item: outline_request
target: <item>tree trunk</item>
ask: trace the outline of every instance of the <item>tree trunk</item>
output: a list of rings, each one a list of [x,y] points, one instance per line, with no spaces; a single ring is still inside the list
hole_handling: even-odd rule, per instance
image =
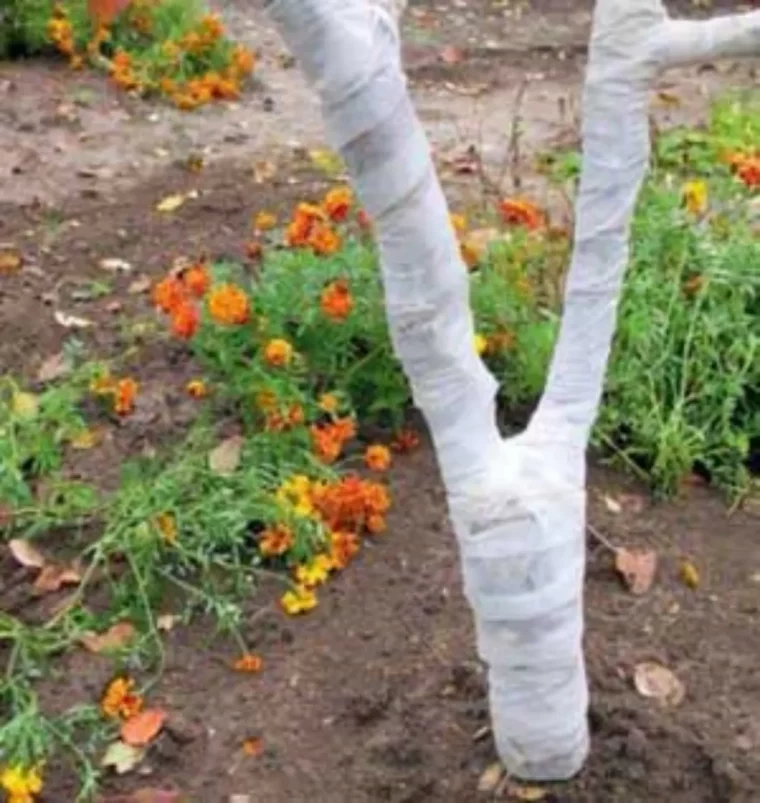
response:
[[[460,548],[466,594],[474,612],[480,657],[488,664],[493,729],[499,753],[512,775],[538,780],[571,778],[581,767],[588,751],[587,686],[582,651],[582,591],[585,557],[585,449],[599,403],[628,249],[627,238],[633,206],[649,160],[647,90],[659,67],[707,57],[747,54],[758,47],[759,13],[705,23],[670,22],[658,0],[598,0],[584,102],[584,166],[578,205],[575,251],[567,288],[565,313],[547,388],[538,410],[524,433],[503,442],[495,425],[495,381],[474,352],[468,280],[423,129],[412,108],[400,63],[398,35],[391,11],[404,5],[396,0],[378,0],[380,8],[362,0],[276,0],[268,6],[289,47],[320,94],[329,141],[343,156],[361,199],[376,224],[390,330],[396,350],[431,431]]]

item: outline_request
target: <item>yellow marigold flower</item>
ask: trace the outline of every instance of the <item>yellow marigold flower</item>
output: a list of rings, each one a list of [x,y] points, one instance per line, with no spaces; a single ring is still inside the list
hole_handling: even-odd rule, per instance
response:
[[[295,540],[293,533],[289,528],[283,525],[277,525],[267,529],[262,533],[258,543],[261,554],[265,557],[276,557],[281,556],[288,552],[293,545]]]
[[[450,221],[456,235],[460,238],[466,233],[468,226],[468,222],[465,215],[452,213],[450,216]]]
[[[339,187],[330,190],[326,195],[322,203],[322,206],[327,214],[333,221],[340,222],[346,219],[353,203],[353,192],[347,187]]]
[[[329,556],[321,554],[314,557],[309,563],[300,565],[296,567],[294,572],[296,581],[302,586],[309,589],[313,589],[324,583],[328,578],[333,565],[332,561]]]
[[[312,484],[310,479],[304,475],[294,475],[280,485],[276,493],[276,498],[279,503],[288,508],[298,517],[308,517],[314,513],[314,505],[312,499]]]
[[[134,692],[134,680],[124,676],[118,676],[109,683],[102,697],[100,705],[103,715],[107,718],[113,719],[118,718],[127,719],[140,712],[143,704],[142,698]]]
[[[336,414],[340,406],[339,398],[333,393],[325,393],[320,398],[318,404],[321,410],[329,414]]]
[[[294,616],[308,612],[314,609],[318,603],[316,595],[313,591],[301,585],[297,585],[294,589],[285,593],[281,599],[281,606],[288,615]]]
[[[33,803],[34,797],[42,791],[43,784],[40,767],[33,767],[25,768],[19,765],[7,766],[0,775],[0,786],[7,794],[8,803]]]
[[[241,288],[233,284],[222,284],[212,290],[208,297],[208,307],[210,315],[215,322],[225,325],[241,325],[247,322],[250,313],[248,297]]]
[[[368,447],[365,453],[365,463],[371,470],[378,471],[385,471],[391,466],[391,454],[389,449],[385,445],[376,444]]]
[[[178,529],[174,515],[170,513],[161,513],[156,518],[156,525],[164,542],[171,545],[177,542]]]
[[[253,223],[253,228],[257,231],[263,232],[273,229],[277,224],[277,217],[273,213],[265,211],[261,211],[256,215],[254,216]]]
[[[267,343],[264,349],[264,359],[269,365],[277,367],[283,367],[288,365],[291,361],[293,357],[293,347],[287,340],[281,339],[273,339]]]
[[[342,240],[339,234],[327,224],[317,223],[313,226],[308,239],[308,244],[317,255],[328,256],[333,254],[340,250],[342,244]]]
[[[355,533],[338,531],[330,534],[330,549],[329,558],[333,569],[338,570],[344,569],[358,552],[360,547],[359,537]]]
[[[685,183],[682,192],[683,201],[690,214],[701,215],[707,211],[708,203],[708,195],[707,184],[702,180],[694,180]]]
[[[193,398],[198,399],[202,399],[208,395],[208,388],[203,379],[193,379],[188,382],[185,387],[186,393]]]
[[[474,336],[473,345],[475,350],[478,355],[482,356],[487,352],[488,348],[488,341],[487,337],[481,334],[477,334]]]

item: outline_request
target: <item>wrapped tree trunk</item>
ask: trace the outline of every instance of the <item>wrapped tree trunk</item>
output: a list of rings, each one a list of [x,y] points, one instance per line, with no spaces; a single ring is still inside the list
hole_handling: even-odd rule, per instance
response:
[[[648,159],[647,89],[659,67],[707,57],[748,54],[758,44],[758,13],[706,23],[670,22],[658,0],[599,0],[596,11],[584,108],[584,169],[579,196],[575,252],[567,289],[566,310],[546,393],[527,430],[517,437],[502,441],[495,422],[496,383],[474,352],[468,281],[423,130],[410,102],[400,62],[398,34],[392,14],[404,5],[396,0],[306,0],[276,0],[268,6],[285,39],[319,93],[330,142],[343,156],[363,204],[375,221],[385,288],[388,320],[394,345],[432,434],[461,553],[466,593],[475,617],[479,653],[488,666],[493,729],[499,753],[512,775],[534,779],[563,779],[579,771],[588,752],[587,687],[581,643],[583,628],[582,595],[585,555],[585,450],[600,398],[627,253],[628,224]]]

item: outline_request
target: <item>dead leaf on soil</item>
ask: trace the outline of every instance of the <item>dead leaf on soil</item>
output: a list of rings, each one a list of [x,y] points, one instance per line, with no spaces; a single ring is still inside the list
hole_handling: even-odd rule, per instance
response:
[[[81,329],[88,328],[94,325],[93,322],[88,319],[81,317],[72,315],[59,310],[54,312],[54,318],[57,323],[65,328],[74,329]]]
[[[245,740],[242,745],[242,748],[245,755],[251,757],[258,757],[263,753],[264,747],[263,739],[259,737],[252,737]]]
[[[123,723],[120,733],[122,740],[126,743],[133,746],[144,746],[150,743],[159,733],[162,729],[166,720],[166,712],[161,709],[146,709]]]
[[[618,501],[612,497],[605,494],[603,499],[605,506],[609,512],[613,514],[618,515],[622,512],[622,507]]]
[[[105,258],[100,261],[99,266],[102,270],[112,273],[130,273],[133,269],[131,263],[119,258]]]
[[[30,543],[24,539],[12,539],[8,545],[9,549],[15,560],[24,567],[42,569],[47,562],[44,556]]]
[[[94,429],[85,429],[73,435],[69,440],[69,443],[72,448],[79,451],[86,451],[93,448],[100,443],[102,436],[102,432]]]
[[[274,162],[268,161],[256,161],[253,165],[253,169],[254,179],[257,184],[261,184],[269,182],[276,176],[278,168]]]
[[[14,248],[0,248],[0,276],[8,276],[16,272],[21,268],[23,260],[19,251]]]
[[[220,476],[230,476],[235,472],[240,463],[243,438],[238,435],[229,438],[225,440],[212,450],[209,455],[209,468],[216,474]]]
[[[83,634],[80,638],[80,642],[87,649],[92,652],[97,654],[114,651],[122,648],[134,639],[137,633],[136,628],[129,622],[124,621],[115,624],[102,634],[98,634],[91,632]]]
[[[143,759],[146,752],[144,748],[130,745],[120,740],[109,745],[101,761],[101,766],[105,768],[113,768],[117,774],[122,775],[127,773],[134,769]]]
[[[504,768],[500,762],[494,762],[486,768],[479,779],[477,788],[479,793],[491,793],[496,790],[504,775]]]
[[[173,614],[164,614],[158,616],[156,620],[156,626],[159,631],[168,632],[172,631],[179,618]]]
[[[523,786],[514,784],[510,784],[507,788],[507,793],[508,799],[522,801],[525,803],[535,803],[545,800],[549,793],[548,790],[537,786]]]
[[[42,383],[51,382],[68,374],[72,369],[71,363],[65,355],[61,352],[50,357],[45,360],[40,367],[37,374],[37,380]]]
[[[131,283],[128,287],[127,292],[132,295],[138,295],[146,292],[152,287],[152,281],[150,277],[146,275],[142,275]]]
[[[464,51],[460,48],[454,45],[450,45],[445,47],[440,51],[439,56],[440,60],[445,64],[450,65],[456,65],[462,62],[465,57]]]
[[[22,418],[34,418],[38,411],[38,399],[36,395],[31,393],[16,391],[13,395],[11,401],[11,409],[13,413]]]
[[[156,211],[160,213],[171,213],[179,209],[186,201],[188,197],[187,195],[178,193],[170,195],[162,199],[156,206]]]
[[[42,568],[33,585],[33,589],[39,594],[54,593],[58,591],[63,587],[67,585],[77,585],[81,582],[82,578],[81,572],[75,567],[55,564],[48,564]]]
[[[654,699],[664,705],[676,706],[681,703],[685,695],[685,687],[672,671],[655,662],[645,662],[635,666],[634,677],[634,684],[637,691],[644,697]]]
[[[690,561],[685,559],[681,563],[679,567],[679,577],[682,583],[692,590],[696,590],[700,584],[700,573],[694,564]]]
[[[176,790],[165,790],[154,788],[143,788],[129,794],[121,795],[114,795],[103,798],[103,803],[186,803],[187,799],[182,793]]]
[[[633,551],[621,548],[616,551],[615,567],[622,577],[630,591],[635,595],[643,595],[651,588],[657,568],[657,555],[653,550],[639,551]]]

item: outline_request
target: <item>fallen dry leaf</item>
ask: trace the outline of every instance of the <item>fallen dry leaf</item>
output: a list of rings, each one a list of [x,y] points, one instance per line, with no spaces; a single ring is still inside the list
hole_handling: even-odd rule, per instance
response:
[[[11,409],[13,413],[23,418],[33,418],[38,413],[38,399],[35,394],[24,392],[14,392],[11,401]]]
[[[258,757],[263,753],[264,747],[263,740],[259,737],[253,737],[244,740],[242,747],[244,754],[250,757]]]
[[[126,743],[133,746],[144,746],[148,744],[156,737],[163,727],[166,720],[166,712],[161,709],[146,709],[123,723],[120,733],[122,740]]]
[[[44,383],[53,381],[66,375],[71,372],[72,368],[71,363],[63,353],[58,353],[48,358],[43,362],[38,371],[37,376],[38,381]]]
[[[186,799],[181,792],[174,790],[165,790],[154,788],[142,788],[131,793],[125,794],[114,795],[103,798],[103,803],[185,803]]]
[[[657,554],[652,550],[638,551],[633,551],[622,548],[616,551],[615,567],[622,577],[630,591],[635,595],[643,595],[651,588],[657,568]]]
[[[254,163],[253,168],[254,179],[257,184],[262,184],[270,181],[277,175],[277,166],[274,162],[268,161],[258,161]]]
[[[132,295],[138,295],[146,292],[152,287],[152,281],[150,277],[146,275],[143,275],[131,282],[127,289],[127,292]]]
[[[44,556],[34,546],[24,539],[14,539],[9,542],[8,546],[11,553],[16,561],[23,566],[29,568],[37,568],[41,569],[45,566],[47,562]]]
[[[49,564],[44,566],[33,584],[33,589],[39,594],[54,593],[60,590],[63,586],[70,585],[77,585],[81,582],[82,578],[81,572],[74,567],[53,564]]]
[[[128,262],[120,258],[105,258],[100,261],[99,266],[102,270],[113,273],[130,273],[132,270],[132,265]]]
[[[243,440],[242,436],[233,436],[223,441],[209,453],[209,467],[216,474],[220,476],[230,476],[235,472],[240,463]]]
[[[504,768],[500,762],[494,762],[488,766],[479,779],[477,788],[479,793],[491,793],[495,791],[499,785],[504,775]]]
[[[641,514],[644,510],[647,503],[643,495],[631,493],[623,493],[618,496],[617,500],[623,509],[632,514]]]
[[[445,64],[450,65],[455,65],[461,63],[465,57],[464,51],[461,48],[451,45],[445,47],[440,51],[439,56],[440,60]]]
[[[605,494],[603,499],[605,506],[610,513],[617,515],[622,513],[622,507],[618,501],[612,497]]]
[[[545,799],[549,795],[548,790],[537,786],[523,786],[514,784],[507,787],[507,793],[508,799],[522,801],[525,803],[536,803]]]
[[[146,749],[128,744],[120,740],[109,745],[101,761],[101,766],[105,768],[112,768],[120,775],[128,773],[132,770],[141,762],[145,755]]]
[[[173,614],[164,614],[158,616],[156,620],[156,626],[158,630],[165,632],[170,632],[174,627],[179,618]]]
[[[675,706],[681,703],[685,695],[685,687],[672,671],[655,662],[645,662],[635,666],[634,677],[634,684],[637,691],[644,697],[654,699],[664,705]]]
[[[700,573],[694,564],[688,560],[683,560],[679,567],[679,577],[682,583],[692,590],[696,590],[700,584]]]
[[[93,322],[88,319],[81,317],[72,315],[59,310],[54,312],[54,318],[57,323],[65,328],[78,329],[88,328],[94,325]]]
[[[69,440],[69,444],[74,450],[85,451],[93,448],[101,442],[102,434],[99,430],[89,429],[85,429],[72,436]]]
[[[7,276],[17,272],[20,268],[23,261],[20,252],[13,248],[0,248],[0,276]]]
[[[131,623],[124,621],[112,625],[108,630],[101,634],[91,633],[85,633],[80,637],[80,641],[87,650],[98,654],[117,650],[122,648],[134,639],[137,634],[136,628]]]
[[[164,213],[170,213],[175,211],[181,207],[186,201],[188,197],[184,194],[172,194],[162,199],[155,207],[157,212]]]

